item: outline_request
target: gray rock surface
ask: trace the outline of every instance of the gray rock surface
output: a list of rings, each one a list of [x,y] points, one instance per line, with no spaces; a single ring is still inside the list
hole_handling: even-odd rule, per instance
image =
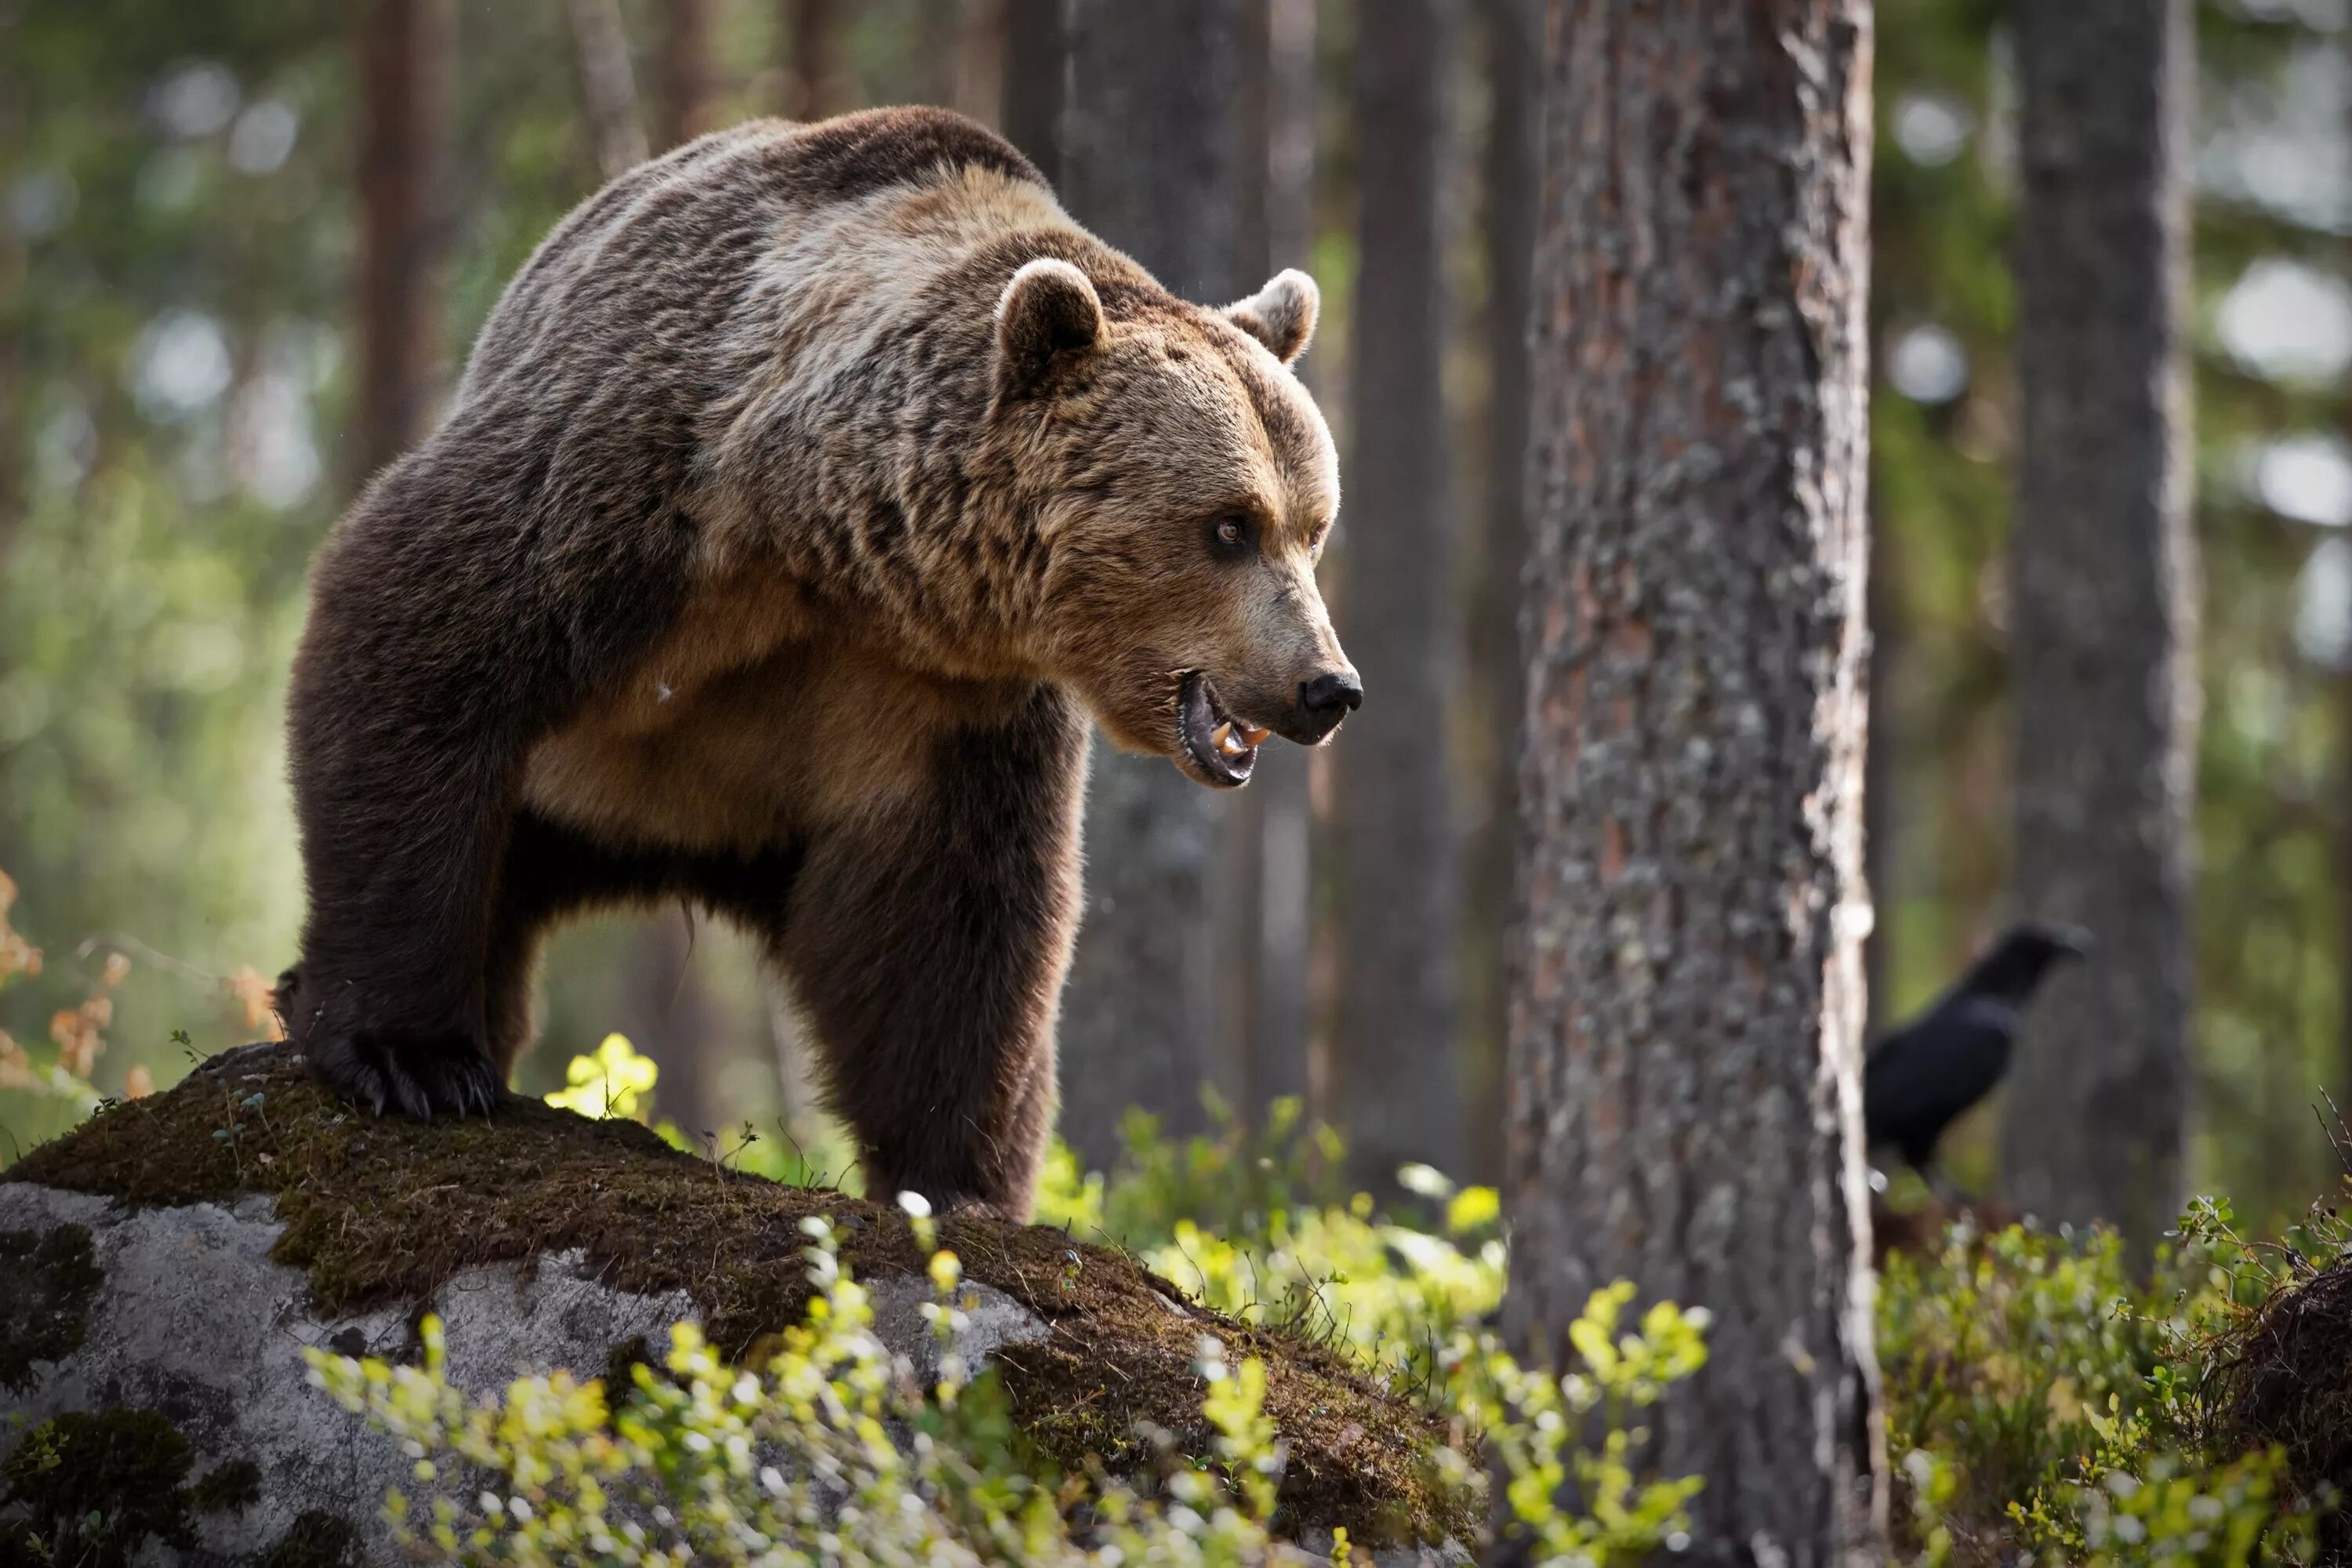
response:
[[[85,1304],[80,1347],[53,1361],[36,1361],[21,1386],[0,1388],[0,1452],[35,1424],[65,1412],[150,1408],[177,1426],[199,1455],[197,1477],[218,1463],[247,1458],[260,1468],[260,1500],[250,1508],[198,1518],[199,1559],[235,1560],[268,1551],[306,1513],[321,1510],[352,1522],[372,1561],[391,1562],[394,1549],[381,1510],[387,1489],[408,1480],[412,1460],[310,1384],[301,1352],[311,1347],[400,1358],[412,1348],[411,1313],[399,1309],[331,1319],[311,1314],[303,1273],[268,1257],[282,1229],[268,1198],[131,1210],[105,1198],[26,1184],[0,1184],[0,1233],[23,1232],[37,1239],[67,1226],[86,1227],[101,1281]],[[566,1368],[586,1378],[604,1374],[614,1349],[641,1336],[657,1356],[673,1324],[696,1315],[684,1293],[646,1296],[614,1289],[583,1274],[577,1251],[543,1256],[533,1270],[505,1264],[471,1268],[450,1279],[431,1304],[445,1324],[450,1382],[474,1394],[499,1390],[519,1374]],[[929,1297],[928,1281],[904,1276],[870,1281],[877,1337],[929,1377],[939,1354],[919,1306]],[[977,1299],[961,1351],[974,1366],[1001,1345],[1044,1337],[1045,1321],[986,1285],[970,1285]],[[35,1269],[0,1271],[0,1325],[21,1321],[48,1304]]]

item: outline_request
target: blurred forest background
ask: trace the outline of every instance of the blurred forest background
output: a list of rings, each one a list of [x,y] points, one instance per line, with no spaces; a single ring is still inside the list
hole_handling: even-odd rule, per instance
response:
[[[98,1081],[110,1092],[253,1035],[252,981],[289,961],[301,905],[278,721],[309,555],[365,475],[425,426],[499,288],[560,215],[620,167],[743,116],[937,101],[1000,127],[1055,176],[1074,213],[1196,299],[1238,298],[1279,266],[1306,266],[1324,288],[1324,324],[1303,366],[1339,436],[1349,498],[1324,575],[1370,702],[1337,744],[1310,757],[1276,746],[1249,791],[1212,797],[1160,763],[1101,764],[1090,831],[1090,923],[1064,1030],[1066,1134],[1098,1163],[1129,1099],[1190,1130],[1208,1085],[1246,1118],[1289,1092],[1348,1135],[1368,1183],[1411,1157],[1489,1182],[1497,1171],[1520,509],[1539,22],[1529,0],[1244,0],[1143,23],[1099,0],[0,0],[0,865],[22,888],[13,917],[48,961],[0,1000],[0,1024],[40,1058],[50,1026],[127,956]],[[2194,144],[2195,518],[2203,562],[2195,900],[2198,1117],[2191,1174],[2256,1219],[2295,1213],[2336,1167],[2314,1105],[2352,1089],[2352,31],[2346,0],[2210,0],[2200,7]],[[2007,547],[2016,453],[2012,268],[2017,85],[2000,6],[1987,0],[1881,0],[1873,252],[1873,682],[1868,806],[1874,1027],[1927,1002],[2011,912]],[[532,1089],[615,1028],[664,1063],[663,1109],[688,1129],[782,1124],[824,1148],[789,1018],[730,933],[671,914],[580,927],[551,956]],[[1118,48],[1162,50],[1172,97],[1141,106],[1104,100],[1089,65]],[[0,1162],[73,1120],[72,1109],[0,1089]],[[1963,1185],[1994,1184],[1997,1103],[1946,1151]]]

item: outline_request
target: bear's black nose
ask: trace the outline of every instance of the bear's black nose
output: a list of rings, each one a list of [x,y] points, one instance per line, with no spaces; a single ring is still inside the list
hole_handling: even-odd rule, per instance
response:
[[[1336,727],[1346,713],[1360,707],[1363,694],[1360,678],[1351,670],[1323,673],[1300,684],[1298,695],[1299,705],[1309,727],[1318,738]]]

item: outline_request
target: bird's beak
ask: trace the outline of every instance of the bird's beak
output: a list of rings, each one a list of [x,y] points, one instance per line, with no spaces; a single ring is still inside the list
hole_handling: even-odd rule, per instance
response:
[[[2077,959],[2086,959],[2095,952],[2096,944],[2091,933],[2084,928],[2070,925],[2056,927],[2053,932],[2053,940],[2060,948]]]

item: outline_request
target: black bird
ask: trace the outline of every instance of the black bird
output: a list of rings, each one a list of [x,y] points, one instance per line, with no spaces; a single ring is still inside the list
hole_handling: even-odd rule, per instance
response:
[[[2088,934],[2072,927],[2027,921],[2009,929],[1927,1014],[1881,1040],[1865,1058],[1863,1112],[1869,1148],[1892,1146],[1933,1185],[1940,1185],[1934,1158],[1937,1144],[1951,1122],[1990,1093],[2006,1070],[2025,1006],[2053,964],[2088,953]]]

